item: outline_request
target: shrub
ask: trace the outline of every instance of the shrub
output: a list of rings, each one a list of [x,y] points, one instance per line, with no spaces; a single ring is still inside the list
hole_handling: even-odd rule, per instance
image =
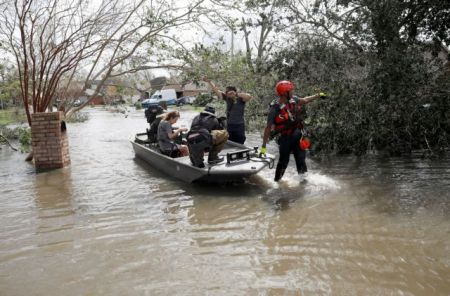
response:
[[[195,106],[201,106],[201,107],[205,106],[213,100],[213,97],[209,94],[199,94],[196,99],[194,103]]]
[[[20,150],[23,152],[28,152],[30,151],[31,141],[31,129],[29,128],[17,128],[18,130],[19,143],[21,144]]]

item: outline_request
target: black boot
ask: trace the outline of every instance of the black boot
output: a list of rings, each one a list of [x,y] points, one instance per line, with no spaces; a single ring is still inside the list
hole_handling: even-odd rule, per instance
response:
[[[188,145],[190,153],[189,157],[193,165],[194,166],[200,168],[204,168],[205,166],[203,161],[204,151],[203,152],[204,147],[200,145]]]
[[[209,152],[208,159],[208,163],[211,164],[216,164],[222,162],[224,159],[224,157],[219,157],[218,155],[218,151],[213,149],[210,150],[213,150]]]
[[[216,155],[215,157],[211,157],[211,154],[208,158],[208,163],[211,164],[216,164],[222,162],[224,159],[224,157],[220,157]]]
[[[282,165],[278,164],[277,165],[275,175],[274,181],[277,182],[282,178],[284,174],[286,169],[287,168]]]

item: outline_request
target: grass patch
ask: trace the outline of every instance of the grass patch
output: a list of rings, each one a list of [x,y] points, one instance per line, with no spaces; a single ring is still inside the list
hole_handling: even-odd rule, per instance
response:
[[[25,111],[20,109],[15,108],[13,109],[0,110],[0,126],[3,126],[14,123],[23,123],[27,121]]]

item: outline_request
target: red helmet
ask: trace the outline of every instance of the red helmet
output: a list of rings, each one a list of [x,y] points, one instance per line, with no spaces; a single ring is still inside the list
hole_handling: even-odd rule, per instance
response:
[[[294,85],[291,81],[287,81],[285,80],[283,81],[279,81],[276,85],[276,92],[279,96],[283,95],[287,95],[289,91],[293,90],[295,86]]]

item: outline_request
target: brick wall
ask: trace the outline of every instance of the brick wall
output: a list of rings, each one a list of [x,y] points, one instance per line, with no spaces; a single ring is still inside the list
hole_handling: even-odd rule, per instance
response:
[[[36,169],[46,169],[61,168],[70,164],[69,148],[67,135],[67,131],[61,131],[61,122],[63,118],[63,112],[51,112],[49,113],[36,113],[32,114],[32,124],[31,128],[33,156]]]

